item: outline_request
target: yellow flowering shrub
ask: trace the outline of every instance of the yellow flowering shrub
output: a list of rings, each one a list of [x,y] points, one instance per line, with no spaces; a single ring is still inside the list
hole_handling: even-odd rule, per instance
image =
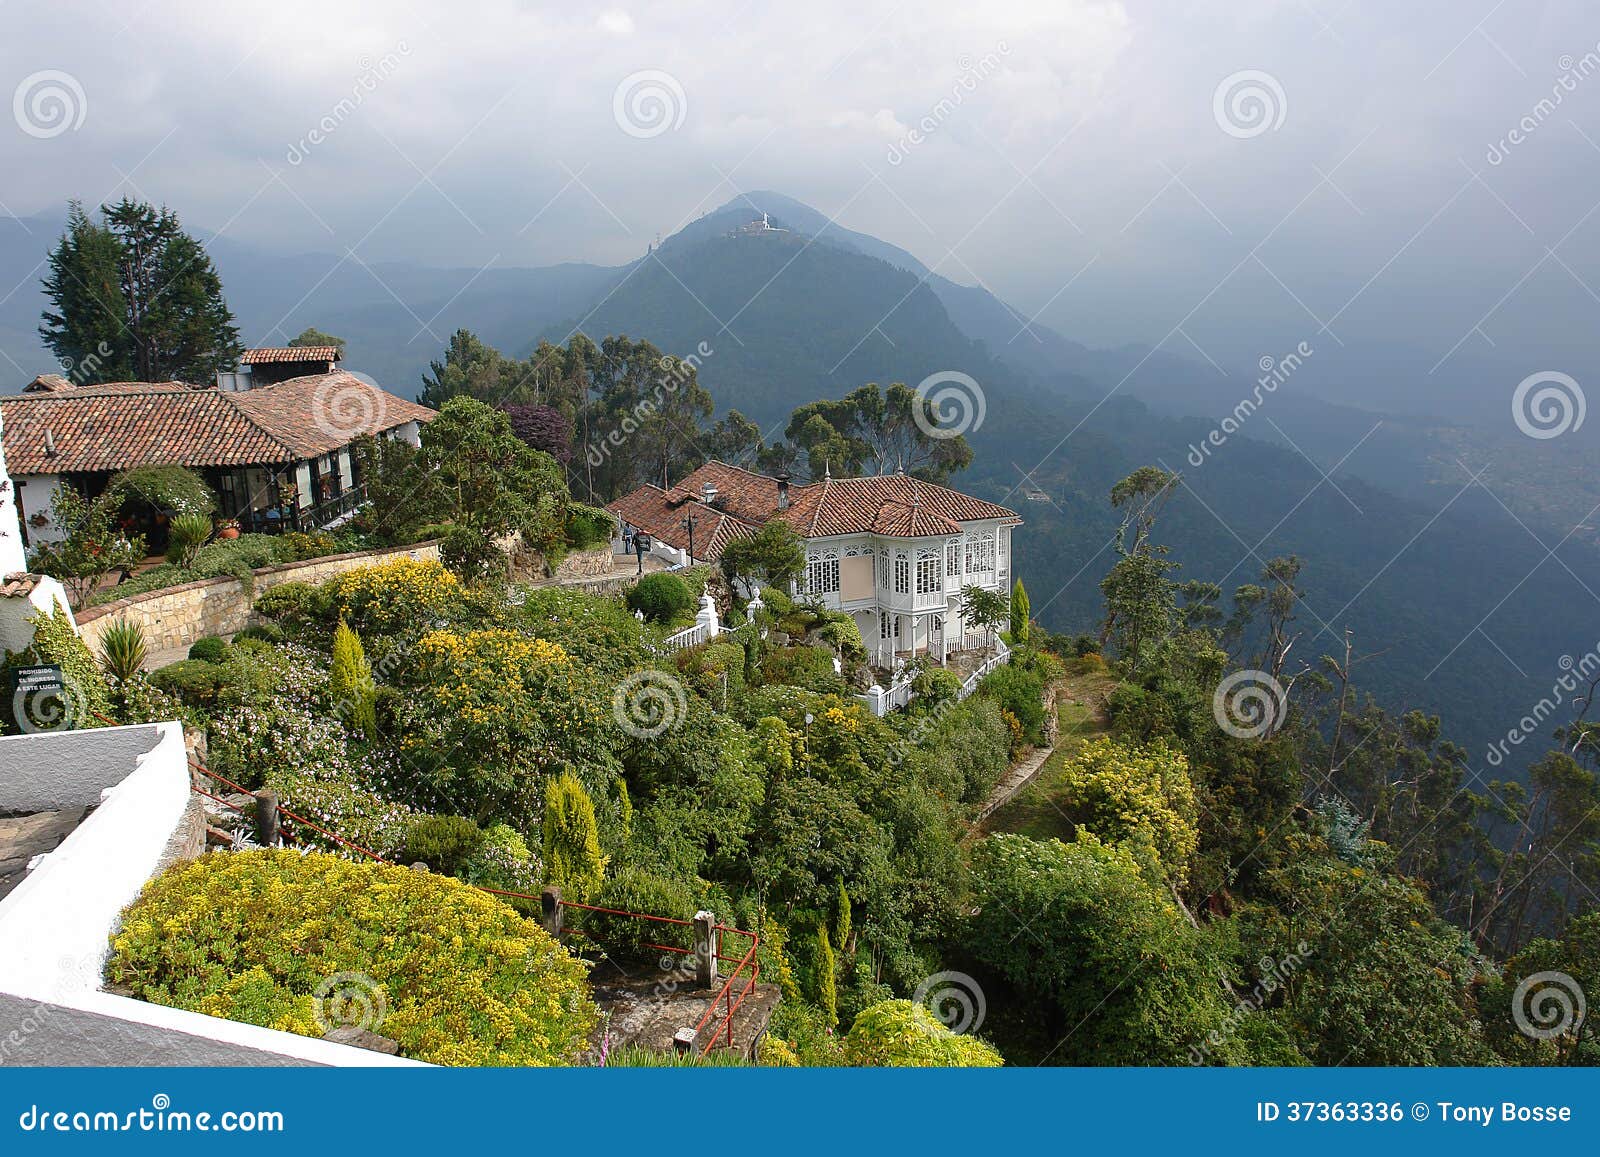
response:
[[[1067,763],[1063,792],[1073,819],[1107,842],[1128,842],[1153,849],[1167,875],[1181,879],[1198,845],[1196,798],[1185,755],[1160,743],[1133,747],[1105,737],[1085,744]]]
[[[368,639],[409,632],[419,626],[442,621],[460,602],[466,591],[456,576],[436,560],[413,560],[403,556],[345,572],[327,580],[324,588],[331,596],[335,612]]]
[[[418,642],[405,677],[413,683],[398,707],[400,750],[409,768],[440,795],[473,816],[523,820],[536,814],[541,788],[531,777],[563,763],[580,764],[600,758],[605,750],[604,725],[610,713],[589,672],[576,664],[559,644],[503,628],[429,631]]]
[[[397,1041],[404,1056],[445,1065],[539,1066],[576,1061],[599,1017],[586,981],[586,967],[539,927],[495,897],[449,878],[399,867],[279,849],[212,855],[175,867],[148,884],[116,933],[107,977],[146,1001],[311,1036],[350,1021]]]
[[[958,1034],[942,1023],[924,1006],[904,1000],[887,1000],[871,1006],[859,1013],[844,1041],[844,1063],[854,1066],[889,1067],[1000,1067],[1003,1063],[1001,1056],[994,1048],[976,1037]]]

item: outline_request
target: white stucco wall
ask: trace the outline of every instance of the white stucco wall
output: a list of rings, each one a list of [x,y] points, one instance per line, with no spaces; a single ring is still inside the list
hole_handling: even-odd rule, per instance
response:
[[[50,614],[65,614],[77,631],[75,619],[65,589],[59,581],[49,576],[38,576],[29,595],[25,597],[0,598],[0,652],[12,652],[24,650],[32,644],[34,625],[30,620],[40,612]]]
[[[59,541],[66,536],[64,529],[56,524],[53,514],[53,502],[56,491],[62,484],[61,476],[49,475],[15,476],[13,483],[21,517],[26,524],[26,532],[29,544]],[[36,525],[36,515],[43,515],[46,520],[44,526]]]

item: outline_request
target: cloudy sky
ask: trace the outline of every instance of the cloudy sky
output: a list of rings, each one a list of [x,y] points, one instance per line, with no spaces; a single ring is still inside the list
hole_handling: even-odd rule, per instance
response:
[[[1232,0],[1228,3],[821,0],[801,6],[657,2],[617,7],[487,0],[272,0],[12,3],[0,63],[15,122],[0,133],[0,214],[56,213],[72,195],[93,203],[124,192],[170,203],[189,224],[253,243],[467,267],[631,260],[653,239],[746,190],[777,189],[907,249],[954,280],[985,284],[1026,312],[1089,344],[1165,343],[1223,361],[1294,346],[1296,340],[1405,347],[1415,372],[1449,372],[1491,352],[1563,366],[1594,355],[1600,269],[1600,12],[1579,0]]]

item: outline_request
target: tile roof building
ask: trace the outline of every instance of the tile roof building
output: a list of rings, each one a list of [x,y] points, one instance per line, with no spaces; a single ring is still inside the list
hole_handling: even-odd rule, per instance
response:
[[[716,562],[729,542],[756,534],[769,520],[784,520],[804,542],[808,562],[800,593],[853,616],[880,666],[891,667],[896,658],[924,652],[940,656],[972,646],[973,636],[960,621],[960,591],[969,584],[1003,592],[1010,588],[1012,529],[1023,522],[1017,512],[938,484],[901,474],[823,480],[802,486],[713,460],[667,489],[649,484],[607,505],[629,535],[640,531],[652,537],[655,551],[679,563],[691,561]]]
[[[436,413],[344,370],[293,377],[243,390],[180,383],[121,382],[76,386],[57,375],[40,376],[17,395],[0,399],[6,460],[15,480],[25,534],[37,541],[60,537],[50,510],[55,489],[64,482],[93,497],[116,473],[144,465],[179,465],[197,470],[221,497],[220,515],[239,519],[250,530],[326,524],[350,513],[359,498],[361,478],[349,446],[362,435],[397,437],[417,443],[420,427]]]

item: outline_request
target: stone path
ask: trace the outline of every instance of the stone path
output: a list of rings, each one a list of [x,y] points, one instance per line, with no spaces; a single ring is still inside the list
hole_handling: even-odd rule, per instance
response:
[[[1055,751],[1055,746],[1035,750],[1029,757],[1012,766],[1006,776],[993,790],[972,823],[974,828],[1009,802],[1028,785]]]

